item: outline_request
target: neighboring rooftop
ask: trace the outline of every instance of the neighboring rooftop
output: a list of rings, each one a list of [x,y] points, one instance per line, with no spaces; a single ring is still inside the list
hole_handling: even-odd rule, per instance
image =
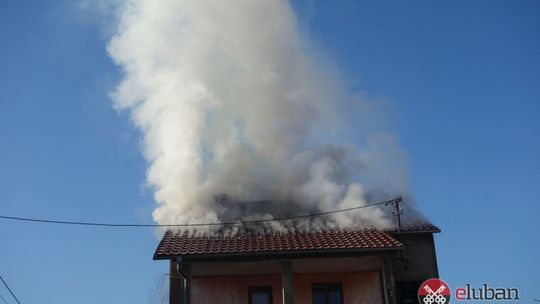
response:
[[[400,249],[403,245],[388,233],[375,230],[342,230],[338,231],[306,232],[271,233],[265,234],[237,234],[232,236],[216,235],[210,235],[204,236],[191,234],[187,232],[177,232],[167,231],[155,252],[154,259],[170,259],[176,256],[191,257],[226,256],[253,255],[300,254],[314,252],[336,252],[382,250]]]
[[[411,220],[406,217],[402,218],[401,229],[403,233],[416,233],[420,232],[433,233],[438,233],[442,230],[436,226],[425,220]],[[397,224],[393,225],[395,226],[390,232],[396,233],[397,229]]]

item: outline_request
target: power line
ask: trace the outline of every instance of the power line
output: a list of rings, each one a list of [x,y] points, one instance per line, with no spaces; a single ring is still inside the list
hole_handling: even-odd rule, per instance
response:
[[[393,203],[396,199],[360,206],[323,212],[292,216],[269,219],[244,221],[240,220],[227,222],[197,223],[191,224],[119,224],[111,223],[91,222],[67,221],[44,219],[36,218],[16,217],[12,216],[0,215],[0,219],[41,223],[69,225],[91,226],[110,227],[186,227],[217,226],[227,226],[273,222],[277,222],[301,218],[314,217],[337,213],[344,212],[381,205],[386,204]]]
[[[5,303],[3,304],[8,304],[4,297],[0,294],[0,299],[3,299],[1,300]]]
[[[14,299],[15,299],[18,304],[21,304],[17,297],[15,295],[9,287],[1,275],[0,274],[0,279],[3,283],[7,289],[11,294]],[[5,302],[5,299],[4,300]]]

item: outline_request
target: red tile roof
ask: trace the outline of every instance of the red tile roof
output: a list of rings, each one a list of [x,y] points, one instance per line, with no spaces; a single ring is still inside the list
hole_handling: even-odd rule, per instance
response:
[[[343,231],[305,232],[298,232],[263,234],[239,234],[232,236],[215,235],[207,236],[194,235],[184,232],[175,233],[171,231],[166,232],[154,255],[154,259],[170,259],[176,256],[191,257],[240,255],[244,254],[255,255],[286,254],[291,253],[298,254],[317,251],[346,251],[379,250],[396,249],[401,248],[402,244],[386,232],[373,230],[347,230]]]

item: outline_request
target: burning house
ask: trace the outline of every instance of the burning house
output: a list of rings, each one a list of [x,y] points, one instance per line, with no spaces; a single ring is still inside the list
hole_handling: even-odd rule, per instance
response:
[[[393,229],[383,230],[361,228],[345,229],[325,229],[318,231],[301,231],[267,232],[257,229],[242,229],[231,234],[223,230],[212,234],[166,231],[154,255],[154,260],[168,260],[170,264],[170,281],[169,298],[171,304],[205,303],[288,304],[399,303],[416,303],[418,287],[428,278],[439,277],[433,235],[441,230],[425,220],[409,220],[404,216],[403,223]]]
[[[227,1],[189,0],[132,0],[118,10],[117,31],[108,44],[108,53],[123,71],[122,81],[111,95],[116,109],[128,111],[132,122],[141,132],[143,154],[148,164],[146,185],[153,190],[156,206],[152,217],[160,225],[217,223],[215,227],[200,225],[197,229],[166,232],[153,258],[170,262],[170,303],[325,303],[410,303],[420,281],[438,275],[432,234],[440,230],[415,214],[410,198],[400,226],[389,213],[388,206],[369,206],[368,202],[380,201],[399,195],[411,197],[408,180],[407,158],[396,138],[383,123],[387,119],[378,103],[343,80],[343,75],[302,32],[291,4],[285,0],[236,0],[233,6]],[[358,207],[363,209],[300,219],[297,215],[322,213],[333,210],[351,210]],[[230,220],[249,224],[226,225]]]

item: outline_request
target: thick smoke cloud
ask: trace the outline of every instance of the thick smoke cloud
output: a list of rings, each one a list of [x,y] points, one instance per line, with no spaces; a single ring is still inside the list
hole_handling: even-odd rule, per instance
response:
[[[130,112],[133,123],[142,132],[144,156],[148,162],[147,183],[154,190],[157,206],[152,216],[161,224],[214,222],[236,217],[247,219],[270,218],[276,215],[353,207],[366,204],[368,199],[386,199],[393,195],[407,193],[407,171],[402,159],[402,153],[392,136],[375,132],[362,135],[359,147],[340,139],[342,130],[366,123],[368,113],[357,113],[356,121],[348,122],[344,113],[353,111],[352,104],[358,102],[330,64],[317,55],[298,31],[295,14],[288,2],[277,0],[235,0],[234,5],[229,0],[129,0],[121,6],[117,31],[108,44],[109,54],[123,72],[123,79],[112,95],[115,107]],[[303,229],[360,225],[368,227],[386,227],[392,222],[380,208],[366,208],[358,211],[293,224]],[[253,208],[243,209],[241,202],[262,200]],[[272,229],[283,229],[291,223],[272,223]]]

